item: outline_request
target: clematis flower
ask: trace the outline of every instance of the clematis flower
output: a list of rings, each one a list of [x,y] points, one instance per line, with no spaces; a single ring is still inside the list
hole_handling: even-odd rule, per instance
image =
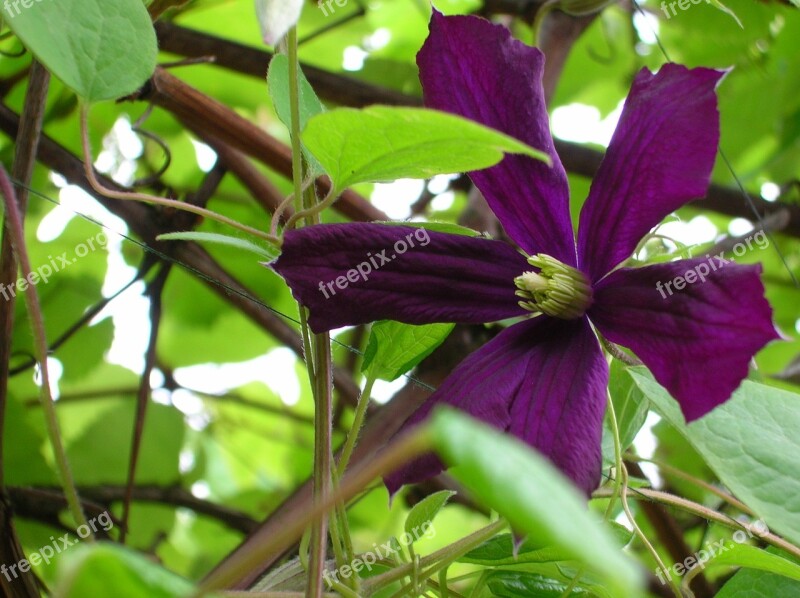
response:
[[[706,193],[720,135],[715,89],[724,72],[666,64],[655,75],[644,68],[635,78],[615,132],[580,215],[577,245],[570,217],[568,181],[551,138],[541,82],[544,58],[541,52],[514,39],[506,29],[476,17],[445,17],[435,12],[418,61],[426,105],[481,122],[550,153],[553,167],[521,155],[508,155],[496,166],[470,175],[514,243],[428,231],[429,242],[398,251],[400,239],[411,245],[416,228],[360,223],[308,227],[286,233],[282,254],[272,267],[285,278],[296,299],[310,310],[309,324],[316,332],[388,318],[411,324],[450,322],[471,324],[521,318],[464,360],[404,425],[405,429],[423,420],[436,405],[444,402],[519,438],[543,453],[588,495],[599,484],[601,469],[601,438],[609,371],[595,331],[614,343],[630,348],[678,401],[687,420],[695,420],[727,400],[747,374],[749,361],[768,341],[778,338],[759,276],[762,267],[726,264],[691,284],[661,292],[656,288],[708,263],[707,257],[632,268],[619,266],[632,255],[639,241],[668,214]],[[385,480],[390,490],[438,474],[444,466],[432,455],[408,465]],[[376,266],[363,276],[346,277],[347,272],[366,262]]]

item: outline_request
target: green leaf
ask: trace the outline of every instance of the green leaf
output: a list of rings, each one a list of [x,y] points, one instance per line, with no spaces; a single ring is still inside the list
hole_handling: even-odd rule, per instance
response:
[[[632,444],[637,434],[644,424],[648,415],[650,404],[645,398],[643,393],[627,373],[627,366],[620,361],[615,359],[610,366],[609,391],[615,412],[619,429],[621,448],[623,452]],[[604,423],[602,448],[604,460],[608,463],[613,463],[615,458],[614,442],[609,421],[608,411]]]
[[[735,543],[727,546],[725,551],[721,551],[705,563],[705,568],[720,566],[744,567],[776,574],[800,582],[800,565],[782,557],[751,545]]]
[[[380,221],[376,223],[395,226],[406,226],[416,228],[423,228],[429,231],[466,236],[475,237],[482,236],[482,233],[470,228],[453,223],[430,221],[423,222],[389,221]]]
[[[448,490],[443,490],[434,493],[426,497],[417,503],[410,511],[405,522],[405,531],[413,537],[418,539],[420,530],[424,533],[428,530],[434,518],[447,502],[456,492]]]
[[[392,321],[383,321],[373,324],[365,353],[361,371],[374,378],[392,381],[409,371],[441,344],[453,329],[454,324],[435,324],[415,326]]]
[[[84,544],[71,549],[63,558],[59,576],[60,581],[54,593],[55,598],[84,598],[90,596],[113,596],[117,598],[173,598],[191,595],[193,591],[192,584],[168,571],[144,556],[120,545],[108,543],[98,543],[93,545]]]
[[[3,20],[35,56],[54,74],[81,96],[91,102],[122,97],[135,91],[151,76],[155,68],[157,49],[155,33],[148,13],[141,0],[37,0],[27,9],[19,2],[6,2],[2,4]]]
[[[121,430],[134,430],[135,404],[131,401],[123,403],[117,403],[85,427],[80,435],[67,445],[68,458],[78,485],[124,484],[127,478],[127,465],[130,453],[130,442],[122,442]],[[147,409],[137,471],[137,484],[172,484],[180,478],[179,457],[185,434],[185,423],[181,412],[175,407],[152,403]]]
[[[734,19],[741,29],[745,29],[741,21],[734,11],[728,7],[719,0],[710,0],[713,5],[719,10],[728,15]]]
[[[493,596],[500,598],[561,598],[569,586],[565,582],[549,578],[539,574],[520,571],[496,571],[489,574],[486,580],[486,584]],[[590,592],[576,585],[570,592],[569,596],[591,596]]]
[[[744,568],[739,571],[726,583],[716,595],[716,598],[796,598],[800,593],[800,582],[772,573],[763,570]],[[767,550],[767,554],[784,554],[771,546]]]
[[[554,546],[542,546],[540,542],[535,542],[530,539],[525,540],[515,551],[514,546],[514,539],[512,534],[500,534],[490,539],[460,558],[459,562],[495,567],[504,566],[516,566],[527,563],[540,563],[562,561],[570,558],[570,554],[566,551]]]
[[[484,504],[507,518],[514,529],[543,543],[562,550],[565,556],[583,563],[587,569],[596,573],[614,596],[641,596],[642,579],[640,573],[615,542],[612,535],[586,507],[586,498],[546,459],[519,441],[451,409],[443,408],[434,413],[431,421],[433,442],[440,457],[448,464],[457,467],[449,472],[470,490],[473,495]]]
[[[361,110],[346,108],[337,109],[313,117],[308,123],[302,135],[303,141],[331,177],[338,191],[358,183],[388,181],[403,178],[428,178],[437,174],[446,174],[483,169],[498,163],[503,157],[503,152],[524,154],[551,163],[548,155],[513,138],[474,122],[451,114],[426,109],[382,106],[372,106]]]
[[[796,457],[800,452],[800,413],[797,394],[774,388],[746,379],[730,400],[700,419],[687,425],[677,402],[654,379],[648,370],[641,366],[628,370],[636,383],[666,420],[676,428],[703,457],[722,482],[740,499],[764,519],[770,528],[782,534],[795,544],[800,543],[800,503],[795,498],[800,495],[800,483]]]
[[[277,115],[283,124],[291,131],[291,111],[288,57],[284,54],[276,54],[270,62],[267,79],[269,94],[271,98]],[[325,111],[324,106],[307,80],[302,70],[298,68],[299,106],[299,117],[300,131],[304,130],[310,118]],[[303,152],[310,168],[317,176],[325,172],[320,164],[303,144]]]
[[[268,261],[272,261],[278,257],[279,253],[277,249],[270,246],[262,246],[247,240],[222,234],[206,232],[191,231],[167,233],[157,236],[157,240],[162,241],[168,240],[193,241],[200,243],[204,243],[219,244],[229,246],[249,252],[253,253]]]
[[[721,589],[714,598],[797,598],[800,594],[800,583],[772,574],[760,571],[748,569],[744,569],[735,574]]]

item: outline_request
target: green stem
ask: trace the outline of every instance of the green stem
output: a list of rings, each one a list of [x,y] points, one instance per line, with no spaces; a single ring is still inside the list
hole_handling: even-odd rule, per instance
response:
[[[439,573],[440,598],[449,598],[449,589],[447,583],[447,578],[448,568],[443,568]]]
[[[420,559],[419,564],[420,568],[432,566],[421,573],[420,578],[427,579],[447,567],[469,551],[490,539],[508,525],[504,520],[498,520],[462,539],[427,556]],[[412,574],[414,564],[410,563],[364,581],[365,595],[370,595],[379,589]],[[406,584],[401,590],[406,592],[410,585]]]
[[[358,400],[354,416],[353,423],[346,439],[340,455],[337,470],[339,477],[343,475],[351,457],[369,405],[372,389],[376,379],[374,376],[369,376],[366,381],[364,388]]]
[[[315,430],[313,492],[315,504],[326,504],[334,493],[332,487],[332,363],[329,334],[310,335],[313,352],[313,370],[309,370],[315,403]],[[307,169],[304,161],[300,139],[300,110],[299,67],[297,32],[294,27],[288,32],[289,91],[291,119],[290,129],[291,133],[294,194],[298,213],[311,210],[312,215],[306,219],[306,224],[314,224],[318,219],[317,214],[312,212],[317,199],[313,185],[303,189],[303,181]],[[326,512],[312,523],[311,550],[307,591],[309,596],[316,598],[324,593],[323,573],[325,565],[329,519]],[[309,336],[307,322],[303,322],[305,338]],[[332,532],[338,538],[340,529]]]
[[[750,516],[754,515],[753,511],[746,505],[731,495],[711,484],[657,459],[648,458],[644,458],[634,454],[627,454],[625,458],[629,461],[654,463],[663,473],[674,476],[692,483],[717,496],[737,509]]]
[[[372,389],[375,379],[370,377],[366,382],[357,404],[353,423],[344,444],[337,467],[333,474],[334,491],[338,488],[338,480],[343,476],[352,453],[368,407]],[[343,503],[338,503],[336,511],[336,521],[341,530],[341,538],[344,544],[344,548],[348,563],[354,560],[354,551],[347,521],[346,509]],[[357,576],[348,579],[357,591],[359,581]]]
[[[113,199],[130,200],[162,206],[193,213],[221,223],[264,240],[278,247],[281,247],[281,239],[275,236],[249,226],[207,209],[183,201],[173,200],[141,193],[116,191],[102,185],[96,177],[94,172],[91,145],[88,130],[88,105],[84,105],[81,110],[80,121],[85,173],[90,186],[99,194]]]
[[[251,537],[252,550],[242,552],[209,575],[193,596],[198,597],[215,590],[226,587],[247,572],[252,570],[265,561],[276,557],[286,545],[292,544],[300,537],[307,525],[334,507],[337,501],[348,501],[360,492],[376,478],[388,474],[408,462],[431,450],[433,446],[431,431],[428,426],[422,425],[391,444],[367,462],[354,468],[342,481],[340,491],[323,503],[314,505],[305,516],[288,520],[284,526],[268,535],[257,532]]]
[[[34,341],[34,352],[40,367],[41,376],[39,397],[45,417],[46,425],[68,506],[77,527],[85,526],[89,530],[82,508],[64,447],[53,399],[51,394],[49,370],[47,362],[48,345],[41,307],[35,285],[31,283],[26,286],[24,295]],[[0,163],[0,188],[5,202],[8,225],[7,229],[11,237],[21,273],[25,279],[30,280],[32,271],[25,243],[24,231],[15,193],[4,167]],[[94,537],[90,529],[88,539],[93,541]]]
[[[672,578],[668,570],[654,546],[650,542],[639,526],[634,517],[631,510],[627,499],[628,485],[628,474],[624,462],[616,474],[622,477],[622,501],[623,509],[635,533],[647,549],[659,567],[665,575],[669,585],[677,598],[683,598],[680,586]]]
[[[614,506],[621,493],[622,487],[622,478],[619,473],[624,465],[622,458],[622,451],[618,423],[612,399],[609,391],[607,389],[607,402],[609,418],[614,444],[615,466],[616,473],[614,481],[614,491],[604,515],[604,520],[608,521],[612,515]]]
[[[332,588],[336,590],[342,597],[347,598],[361,598],[357,592],[337,581],[333,581],[331,584]]]
[[[304,218],[307,219],[317,216],[326,208],[333,204],[337,198],[338,194],[332,185],[328,194],[322,201],[317,204],[297,212],[288,219],[285,225],[285,229],[291,229],[297,221]]]
[[[746,525],[731,517],[713,510],[693,501],[661,491],[645,488],[628,488],[626,494],[633,498],[647,500],[667,505],[685,511],[735,530],[749,531]],[[761,540],[792,555],[795,559],[800,559],[800,547],[799,547],[772,533],[768,532],[759,536]],[[602,498],[608,496],[608,489],[601,488],[593,493],[593,498]]]
[[[332,540],[339,543],[338,550],[344,552],[341,556],[341,562],[337,553],[337,567],[340,568],[346,564],[352,564],[355,559],[355,553],[352,543],[345,505],[344,501],[337,501],[335,511],[335,516],[334,523],[331,527]],[[356,575],[345,579],[349,587],[358,593],[360,584],[360,577]],[[333,492],[338,495],[340,491],[339,477],[334,469],[332,472],[332,480]],[[334,549],[337,550],[337,544],[334,542]],[[331,462],[333,462],[333,458],[331,454]]]

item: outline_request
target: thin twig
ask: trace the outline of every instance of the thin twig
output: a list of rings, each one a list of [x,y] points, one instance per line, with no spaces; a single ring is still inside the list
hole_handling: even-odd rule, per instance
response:
[[[91,148],[88,129],[88,105],[84,105],[81,110],[81,134],[84,157],[84,165],[86,177],[92,187],[97,193],[115,199],[135,201],[168,207],[192,213],[227,225],[236,229],[267,241],[280,248],[280,239],[274,236],[236,221],[214,212],[188,203],[135,192],[120,192],[103,186],[97,179],[94,172]]]
[[[86,521],[76,489],[64,446],[53,399],[51,393],[49,370],[47,362],[47,351],[48,347],[43,317],[35,285],[30,282],[32,269],[25,244],[24,231],[15,193],[4,167],[0,163],[0,190],[5,201],[8,228],[22,275],[29,283],[25,288],[24,295],[34,339],[34,349],[40,368],[40,396],[52,447],[60,477],[75,524],[79,527],[86,525]],[[87,539],[92,540],[94,536],[87,526],[88,534]]]

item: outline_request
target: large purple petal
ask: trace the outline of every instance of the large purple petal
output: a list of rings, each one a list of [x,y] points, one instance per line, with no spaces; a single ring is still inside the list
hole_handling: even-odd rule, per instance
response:
[[[509,431],[545,455],[588,494],[597,487],[601,470],[600,449],[608,370],[596,338],[585,318],[569,321],[539,317],[512,326],[464,360],[426,402],[404,425],[404,430],[422,421],[437,404],[450,404],[497,428]],[[406,466],[384,479],[392,494],[403,484],[421,481],[442,472],[443,466],[438,459],[429,455]]]
[[[554,162],[552,167],[529,157],[508,154],[497,166],[469,174],[510,236],[529,254],[546,253],[569,265],[575,265],[575,242],[570,218],[567,177],[552,142],[542,86],[544,56],[540,51],[514,39],[506,28],[472,16],[444,17],[435,10],[430,25],[430,34],[417,57],[426,105],[466,117],[501,131],[549,154]]]
[[[308,226],[286,234],[281,255],[271,266],[286,280],[295,298],[310,310],[309,325],[317,332],[384,319],[391,319],[413,324],[440,322],[471,323],[491,322],[528,313],[518,305],[514,278],[530,268],[525,258],[509,244],[498,241],[429,231],[423,228],[363,223]]]
[[[664,387],[678,400],[688,422],[697,419],[728,399],[748,373],[748,363],[757,351],[770,341],[779,338],[771,319],[771,309],[764,296],[764,287],[760,280],[761,265],[742,266],[726,262],[723,267],[717,259],[697,258],[633,269],[620,269],[612,273],[595,287],[593,304],[588,315],[603,335],[611,341],[632,349]],[[677,289],[674,282],[680,275],[686,282],[687,278],[693,282],[677,283],[683,288]]]
[[[724,72],[703,68],[691,69],[675,64],[666,64],[654,75],[646,69],[639,71],[628,96],[619,122],[581,213],[578,235],[578,250],[581,267],[596,281],[630,256],[643,236],[668,214],[691,200],[705,196],[714,162],[719,138],[719,118],[715,88]]]
[[[602,468],[601,447],[602,425],[607,399],[608,367],[596,337],[586,317],[561,323],[543,322],[537,333],[544,341],[537,344],[526,373],[528,384],[526,390],[515,397],[512,407],[510,432],[526,441],[544,454],[581,488],[589,495],[598,486]]]

